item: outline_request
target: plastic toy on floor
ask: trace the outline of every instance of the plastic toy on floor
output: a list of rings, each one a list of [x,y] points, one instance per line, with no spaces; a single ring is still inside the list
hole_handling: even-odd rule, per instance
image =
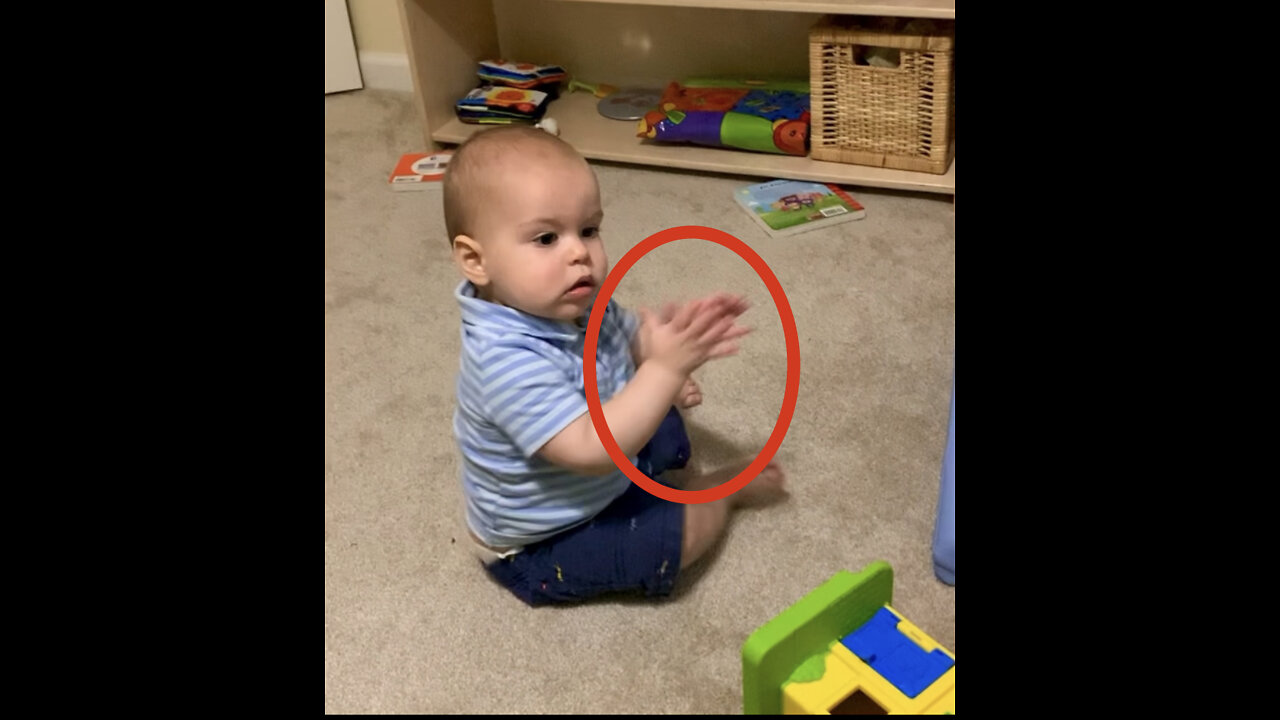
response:
[[[753,633],[743,645],[743,701],[745,714],[955,714],[955,656],[891,608],[893,572],[886,562],[874,562],[857,575],[843,570]]]

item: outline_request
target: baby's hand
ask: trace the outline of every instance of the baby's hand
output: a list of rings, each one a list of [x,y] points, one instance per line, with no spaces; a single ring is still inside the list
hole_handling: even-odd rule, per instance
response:
[[[749,333],[750,329],[735,325],[735,320],[749,307],[743,298],[723,293],[719,293],[710,297],[690,302],[679,308],[670,302],[656,315],[644,308],[640,309],[641,326],[638,332],[639,362],[654,361],[685,377],[709,360],[734,355],[738,349],[737,339]]]
[[[648,345],[648,337],[650,333],[646,330],[646,324],[651,325],[656,322],[669,323],[682,308],[693,306],[695,314],[699,309],[710,312],[723,311],[736,316],[743,314],[751,306],[744,297],[723,293],[717,293],[707,297],[692,301],[683,306],[673,302],[666,302],[656,314],[641,307],[638,312],[640,323],[633,342],[633,357],[637,367],[652,357],[652,352]],[[750,330],[742,330],[739,336],[745,334]]]
[[[728,293],[720,292],[703,299],[694,301],[696,303],[701,303],[709,307],[719,307],[736,317],[741,315],[749,309],[750,305],[744,296],[736,296]]]
[[[720,308],[736,317],[746,312],[751,305],[744,297],[720,292],[709,296],[692,301],[688,304],[708,309]],[[670,322],[676,314],[682,307],[676,303],[668,302],[662,308],[659,316],[663,322]]]

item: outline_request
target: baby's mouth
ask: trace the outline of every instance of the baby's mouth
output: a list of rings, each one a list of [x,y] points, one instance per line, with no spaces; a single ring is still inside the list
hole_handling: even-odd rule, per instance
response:
[[[568,289],[567,294],[575,297],[590,293],[595,287],[595,282],[592,277],[588,276],[577,281]]]

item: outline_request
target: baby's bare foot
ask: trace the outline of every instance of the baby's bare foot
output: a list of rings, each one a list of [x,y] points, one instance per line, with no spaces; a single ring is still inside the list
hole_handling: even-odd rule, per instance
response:
[[[699,386],[697,382],[691,378],[688,378],[677,397],[676,402],[677,406],[681,409],[688,409],[701,404],[703,397]]]
[[[758,506],[770,504],[786,497],[787,491],[785,486],[786,474],[778,463],[770,462],[749,484],[733,495],[735,506]]]

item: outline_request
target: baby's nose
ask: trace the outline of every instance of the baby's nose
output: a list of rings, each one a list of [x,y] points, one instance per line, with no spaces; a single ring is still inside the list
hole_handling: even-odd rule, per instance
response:
[[[565,243],[571,258],[575,260],[581,260],[589,258],[589,254],[586,243],[578,236],[574,235]]]

